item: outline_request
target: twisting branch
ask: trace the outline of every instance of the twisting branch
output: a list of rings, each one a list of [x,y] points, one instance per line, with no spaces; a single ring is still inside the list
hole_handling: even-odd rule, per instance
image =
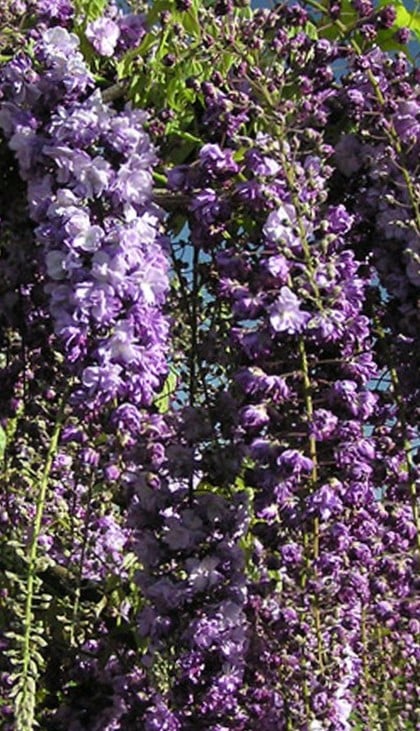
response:
[[[123,97],[127,91],[129,83],[127,79],[123,81],[119,81],[107,88],[102,91],[102,98],[105,103],[111,102]]]

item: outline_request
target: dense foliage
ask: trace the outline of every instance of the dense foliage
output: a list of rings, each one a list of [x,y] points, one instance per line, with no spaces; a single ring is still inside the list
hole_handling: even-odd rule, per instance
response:
[[[420,80],[415,60],[420,18],[401,4],[376,6],[369,0],[316,0],[252,10],[243,0],[158,0],[151,4],[114,4],[99,0],[6,0],[0,11],[0,360],[1,364],[0,621],[0,723],[2,729],[68,731],[281,731],[412,730],[417,729],[416,668],[419,659],[418,552],[418,405],[420,245]]]

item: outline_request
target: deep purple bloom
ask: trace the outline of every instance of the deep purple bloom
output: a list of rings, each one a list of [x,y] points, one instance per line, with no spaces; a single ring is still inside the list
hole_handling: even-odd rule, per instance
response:
[[[339,494],[339,485],[324,485],[309,497],[308,504],[309,512],[320,516],[322,520],[326,520],[333,515],[341,512],[343,506]]]
[[[287,449],[281,453],[277,460],[279,466],[286,468],[294,473],[306,472],[311,470],[313,467],[313,461],[309,458],[305,456],[302,452],[295,449]]]
[[[206,144],[200,149],[199,158],[203,166],[210,175],[215,177],[228,175],[237,173],[239,169],[238,164],[234,162],[232,150],[228,149],[221,149],[218,144]]]
[[[251,406],[252,405],[244,407],[239,414],[239,420],[242,426],[246,429],[260,428],[270,422],[270,419],[265,405]]]
[[[333,414],[332,412],[325,409],[317,409],[314,413],[312,423],[310,426],[310,432],[317,440],[321,441],[329,439],[333,436],[338,422],[338,417]]]
[[[396,132],[403,142],[410,143],[419,142],[420,134],[420,104],[413,100],[411,101],[405,101],[400,103],[397,110],[393,116],[393,122]]]

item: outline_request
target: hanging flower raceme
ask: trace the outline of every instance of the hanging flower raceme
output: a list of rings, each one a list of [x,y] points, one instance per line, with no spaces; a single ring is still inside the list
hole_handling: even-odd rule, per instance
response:
[[[170,243],[163,236],[163,213],[152,201],[152,173],[157,159],[140,109],[104,102],[72,31],[73,5],[69,0],[20,0],[12,6],[39,19],[29,50],[1,68],[0,126],[26,191],[29,214],[19,255],[14,263],[13,212],[0,213],[6,265],[1,283],[7,363],[7,438],[12,433],[11,477],[0,518],[11,539],[11,560],[21,559],[26,585],[6,575],[5,607],[13,618],[15,585],[29,597],[22,613],[23,643],[15,632],[1,638],[0,676],[5,698],[14,684],[16,722],[26,731],[24,696],[32,718],[40,697],[38,722],[52,728],[190,731],[252,731],[350,731],[352,727],[414,729],[413,693],[418,656],[415,590],[416,491],[416,389],[414,381],[418,229],[415,174],[418,155],[419,109],[411,72],[401,55],[391,59],[367,41],[392,21],[392,10],[375,11],[369,0],[354,1],[355,26],[334,42],[322,37],[331,25],[314,28],[305,9],[295,5],[258,10],[249,17],[230,2],[217,2],[214,11],[181,0],[175,12],[147,13],[154,24],[145,43],[146,21],[142,15],[125,15],[112,3],[83,25],[83,47],[98,55],[106,76],[127,48],[133,48],[146,83],[137,91],[151,108],[159,110],[161,80],[169,94],[149,130],[167,129],[161,149],[169,161],[167,189],[159,192],[175,228],[188,222]],[[156,400],[168,367],[168,301],[173,308],[171,375]],[[181,79],[191,49],[199,55],[192,78]],[[367,54],[354,50],[355,33],[366,39]],[[334,3],[324,13],[333,22],[342,12]],[[223,71],[208,72],[208,60],[218,57]],[[197,25],[205,52],[190,43]],[[160,57],[170,37],[178,53]],[[160,86],[155,98],[147,83],[148,73]],[[168,253],[174,280],[168,300]],[[131,52],[118,69],[131,68]],[[185,151],[171,144],[185,138]],[[13,712],[5,702],[4,719]]]
[[[19,382],[12,385],[16,396],[8,408],[12,420],[23,413],[26,418],[16,421],[14,460],[19,467],[30,462],[34,467],[31,478],[22,476],[18,488],[7,489],[1,511],[12,540],[30,544],[35,523],[40,515],[36,538],[38,552],[46,557],[47,571],[35,577],[36,587],[51,585],[72,597],[74,605],[70,633],[71,646],[87,603],[103,599],[104,584],[110,579],[120,584],[127,576],[125,562],[130,534],[112,490],[121,471],[116,464],[125,448],[130,447],[144,415],[139,410],[150,404],[166,372],[167,323],[162,313],[168,284],[165,240],[162,236],[162,213],[151,201],[152,170],[157,158],[144,128],[145,113],[128,108],[118,113],[102,101],[80,52],[78,38],[64,27],[67,21],[53,13],[49,21],[61,23],[52,27],[41,24],[33,33],[34,55],[22,52],[1,71],[0,125],[9,148],[17,160],[20,178],[25,182],[30,220],[28,244],[22,252],[25,267],[18,271],[11,256],[6,283],[21,296],[22,322],[12,323],[17,332],[14,351],[22,338]],[[67,423],[48,473],[48,496],[42,508],[33,476],[56,428],[57,402],[64,398]],[[124,696],[131,708],[128,676],[125,689],[116,690],[116,708],[97,723],[124,723],[127,715],[121,705]],[[4,642],[5,658],[0,667],[6,695],[15,681],[7,657],[15,651],[9,640]],[[48,673],[49,662],[55,663],[53,648],[36,661]],[[103,650],[86,642],[93,654],[91,672],[102,650],[111,663],[109,648]],[[140,671],[132,680],[138,692],[144,674]],[[107,611],[102,634],[113,631]],[[130,603],[121,602],[121,613],[130,612]],[[23,630],[31,640],[31,627],[27,622]],[[16,704],[17,722],[22,723],[22,712]],[[74,419],[83,416],[83,425],[75,426]],[[110,434],[106,446],[103,437],[104,429]],[[77,709],[72,709],[73,719],[78,717]],[[12,712],[6,704],[5,717]]]
[[[41,68],[35,72],[25,57],[12,62],[5,68],[3,81],[4,99],[0,113],[2,128],[19,162],[21,176],[27,181],[30,215],[37,225],[35,232],[40,251],[39,264],[43,271],[54,331],[62,345],[70,372],[76,376],[78,384],[76,398],[89,404],[91,409],[115,402],[135,408],[150,402],[166,370],[165,357],[167,326],[162,310],[168,283],[164,240],[161,234],[161,211],[151,203],[151,173],[155,160],[155,153],[143,128],[145,117],[141,111],[131,109],[118,113],[102,101],[98,91],[86,96],[93,83],[78,49],[78,39],[60,26],[43,31],[36,44],[36,56]],[[28,82],[22,82],[22,63],[26,68]]]
[[[128,475],[128,489],[131,496],[129,511],[129,524],[133,532],[132,547],[142,564],[135,579],[144,599],[144,605],[138,617],[138,630],[147,648],[143,661],[150,677],[170,679],[168,684],[162,683],[163,697],[175,728],[192,730],[205,724],[207,728],[218,728],[217,724],[240,723],[243,715],[239,702],[239,694],[243,683],[248,632],[244,608],[246,597],[243,554],[239,544],[248,529],[247,495],[240,489],[228,496],[222,496],[209,489],[200,473],[200,465],[190,461],[188,444],[177,435],[177,427],[192,417],[188,408],[185,416],[157,417],[151,419],[138,443],[142,456],[142,467]],[[159,708],[148,712],[147,720],[159,719]],[[179,476],[175,479],[171,476],[176,470]]]
[[[377,49],[366,54],[362,60],[355,57],[351,64],[350,72],[344,81],[341,96],[348,115],[353,116],[354,110],[350,96],[351,88],[364,89],[364,112],[359,123],[359,131],[343,135],[336,147],[336,162],[339,173],[345,178],[359,231],[365,234],[360,236],[359,247],[366,246],[366,233],[369,232],[372,257],[381,287],[373,315],[378,332],[377,358],[388,372],[393,371],[393,388],[404,401],[406,427],[416,429],[418,395],[418,290],[420,283],[420,222],[418,174],[418,161],[420,146],[420,110],[416,72],[403,54],[397,54],[391,61],[383,51]],[[373,146],[371,139],[373,133],[378,138]],[[414,437],[406,434],[409,441]]]
[[[374,338],[366,312],[372,272],[366,264],[357,260],[352,250],[355,218],[341,205],[328,204],[328,180],[333,170],[321,158],[311,154],[290,166],[287,154],[273,153],[277,167],[276,190],[283,190],[282,202],[270,212],[263,227],[264,241],[259,247],[254,244],[231,246],[217,255],[221,298],[231,304],[233,320],[231,343],[240,366],[235,378],[236,429],[231,432],[237,452],[245,455],[249,466],[244,479],[254,490],[255,530],[254,562],[261,579],[249,587],[248,609],[251,626],[265,627],[256,639],[250,639],[246,668],[246,708],[270,728],[303,728],[306,722],[328,728],[350,729],[350,717],[368,717],[372,703],[369,693],[355,697],[353,689],[364,684],[369,662],[365,637],[375,633],[382,621],[375,610],[377,583],[384,574],[381,556],[389,523],[388,513],[378,499],[378,490],[384,486],[374,467],[380,446],[376,439],[368,436],[379,413],[379,397],[372,392],[372,381],[379,376],[374,357]],[[391,579],[387,589],[393,607],[398,611],[401,585]],[[409,564],[404,570],[407,593],[411,581]],[[325,148],[322,155],[331,160],[331,151]],[[282,678],[283,693],[278,687],[279,672]]]

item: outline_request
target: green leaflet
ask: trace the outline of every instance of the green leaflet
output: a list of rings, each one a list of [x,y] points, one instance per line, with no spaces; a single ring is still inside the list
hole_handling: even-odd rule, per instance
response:
[[[384,51],[396,51],[404,53],[412,62],[413,60],[412,55],[408,49],[407,45],[399,44],[395,37],[395,28],[389,29],[380,31],[377,36],[377,42],[379,47]]]
[[[193,37],[199,39],[201,36],[201,32],[197,9],[193,5],[187,12],[180,14],[182,16],[180,20],[185,30]]]
[[[305,24],[304,32],[308,35],[308,37],[314,40],[317,40],[319,36],[318,31],[318,30],[315,24],[309,21]]]
[[[168,375],[165,381],[162,389],[158,395],[154,398],[154,403],[160,413],[163,414],[168,412],[170,405],[170,401],[171,397],[175,390],[177,385],[178,375],[176,371],[172,368],[170,368]]]
[[[131,49],[124,54],[121,59],[116,62],[116,67],[119,79],[123,79],[131,75],[133,64],[138,57],[144,57],[150,50],[156,42],[156,37],[151,33],[147,33],[145,37],[138,47]]]
[[[84,23],[95,20],[102,15],[104,10],[107,5],[107,0],[76,0],[75,5],[76,13],[84,18]]]
[[[147,21],[150,28],[159,18],[161,13],[165,11],[173,11],[175,8],[175,4],[174,0],[157,0],[152,6],[147,15]]]
[[[7,438],[6,433],[2,427],[0,425],[0,459],[1,461],[4,457],[5,452],[7,444]]]

